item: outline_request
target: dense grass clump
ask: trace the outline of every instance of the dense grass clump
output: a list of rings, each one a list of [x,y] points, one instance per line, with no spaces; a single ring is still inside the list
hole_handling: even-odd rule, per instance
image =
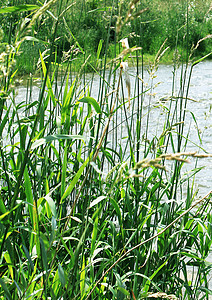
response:
[[[0,299],[190,299],[208,299],[211,292],[208,281],[212,265],[206,261],[211,251],[212,235],[211,198],[212,190],[203,195],[198,195],[195,189],[195,175],[202,170],[197,166],[200,159],[206,160],[212,155],[195,143],[194,151],[188,151],[187,144],[193,138],[189,136],[190,130],[186,126],[188,95],[193,69],[211,53],[197,60],[191,61],[195,46],[190,50],[188,42],[186,52],[177,57],[177,38],[171,92],[166,103],[152,105],[152,99],[155,88],[155,80],[160,60],[168,49],[165,41],[161,44],[153,62],[149,66],[149,82],[145,83],[142,47],[123,45],[122,29],[129,21],[134,22],[137,16],[136,1],[131,1],[126,14],[117,19],[116,28],[117,41],[122,39],[123,50],[116,42],[113,60],[107,60],[110,36],[109,30],[105,41],[100,41],[97,46],[95,63],[91,63],[85,52],[73,35],[64,17],[66,11],[65,2],[51,0],[40,7],[27,5],[12,7],[13,12],[23,10],[29,19],[24,30],[17,26],[16,39],[10,44],[0,43],[4,54],[1,59],[0,128],[1,143],[0,152],[1,193],[0,198]],[[41,43],[37,37],[28,35],[29,31],[33,32],[46,13],[52,17],[51,41],[47,41],[45,53],[39,53],[39,61],[34,62],[38,69],[39,81],[32,76],[27,77],[26,99],[18,100],[14,85],[18,83],[15,61],[25,42]],[[62,19],[67,32],[75,39],[75,45],[68,51],[63,51],[63,60],[58,55],[58,26]],[[181,73],[179,90],[175,91],[175,71],[180,66]],[[155,133],[152,122],[152,110],[158,114],[158,127]],[[195,161],[195,166],[188,174],[185,167],[189,160]],[[75,62],[81,52],[84,60],[77,71]],[[129,74],[127,61],[132,61],[135,74]],[[85,71],[87,66],[93,71],[89,78]],[[189,34],[189,17],[184,24]],[[94,96],[94,88],[98,80],[98,93]],[[113,3],[112,8],[115,12],[119,8]],[[192,125],[197,125],[194,114]],[[201,134],[197,133],[201,144]]]

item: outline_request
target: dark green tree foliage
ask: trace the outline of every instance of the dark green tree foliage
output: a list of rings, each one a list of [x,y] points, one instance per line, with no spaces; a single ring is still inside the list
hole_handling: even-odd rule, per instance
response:
[[[96,51],[100,40],[105,38],[107,34],[108,18],[109,10],[108,12],[107,7],[104,7],[103,1],[78,1],[77,5],[73,6],[70,14],[67,14],[66,19],[69,25],[72,32],[77,39],[80,45],[87,51],[92,51],[90,52]]]
[[[171,50],[175,50],[176,42],[181,49],[192,49],[199,41],[212,33],[212,12],[210,6],[210,1],[206,0],[197,1],[188,1],[188,9],[187,2],[180,0],[176,1],[172,0],[155,1],[145,0],[137,1],[135,9],[137,13],[136,17],[123,25],[119,34],[115,35],[116,23],[119,18],[125,19],[129,11],[129,7],[130,1],[100,0],[78,0],[76,3],[72,0],[66,0],[63,4],[64,8],[70,6],[61,19],[58,27],[56,45],[57,58],[60,62],[64,51],[68,52],[72,46],[76,46],[76,40],[87,56],[91,54],[91,64],[95,59],[96,53],[100,40],[104,40],[101,54],[99,55],[103,56],[107,47],[109,57],[113,58],[115,54],[113,49],[116,42],[122,38],[128,37],[130,45],[135,45],[143,47],[143,53],[150,54],[156,54],[163,42],[167,39],[166,46],[169,46]],[[21,47],[21,56],[17,59],[18,67],[33,70],[39,57],[39,48],[42,53],[45,49],[44,43],[38,43],[24,42]],[[29,34],[34,36],[40,40],[47,42],[51,40],[51,35],[53,23],[53,15],[57,13],[58,6],[54,5],[51,14],[47,11],[37,20],[34,29]],[[8,42],[8,35],[14,40],[17,28],[21,26],[20,21],[30,17],[29,12],[18,12],[14,13],[0,14],[1,26],[4,32],[4,41]],[[211,49],[211,39],[205,39],[199,45],[195,53],[198,56],[206,55]],[[39,1],[27,0],[28,1],[18,0],[14,1],[10,0],[6,1],[0,0],[1,7],[24,4],[36,4],[40,5]],[[25,67],[23,57],[29,57],[29,55],[35,57],[33,66],[29,66],[30,62],[27,62]],[[109,49],[106,45],[106,38],[109,32]],[[145,10],[143,13],[139,14],[140,10]]]
[[[186,48],[185,39],[187,29],[186,25],[188,21],[189,31],[188,41],[190,49],[194,45],[196,45],[199,40],[205,37],[212,32],[212,19],[209,1],[192,1],[187,10],[186,5],[186,1],[162,1],[154,0],[156,1],[142,0],[140,6],[143,8],[147,7],[149,9],[132,23],[132,29],[136,34],[140,34],[140,42],[145,52],[148,52],[154,54],[159,48],[165,39],[167,39],[167,44],[171,49],[175,49],[176,42],[181,43],[182,48]],[[205,40],[198,49],[199,55],[204,54],[211,51],[210,44],[210,40]],[[178,41],[175,41],[177,37]]]

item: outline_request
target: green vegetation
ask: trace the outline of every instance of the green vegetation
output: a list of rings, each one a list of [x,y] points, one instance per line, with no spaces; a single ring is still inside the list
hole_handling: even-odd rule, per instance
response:
[[[190,129],[185,126],[186,122],[189,85],[193,70],[197,64],[210,55],[209,36],[200,42],[202,31],[196,23],[200,23],[207,35],[211,21],[207,19],[210,14],[208,2],[160,1],[131,1],[128,7],[128,1],[78,1],[77,5],[68,1],[51,0],[44,3],[9,3],[0,9],[2,24],[1,36],[0,79],[1,88],[0,97],[0,171],[1,177],[0,214],[0,299],[156,299],[208,299],[212,292],[207,284],[212,265],[206,261],[211,249],[212,239],[211,190],[205,195],[198,195],[195,189],[195,175],[202,170],[197,166],[187,174],[184,166],[189,160],[207,159],[211,155],[205,151],[198,128],[199,143],[194,152],[187,152]],[[176,80],[175,73],[177,66],[181,65],[181,85],[176,99],[173,88],[168,102],[152,107],[150,102],[159,63],[168,50],[169,45],[174,53],[173,68],[173,86]],[[36,67],[40,73],[40,89],[37,97],[33,93],[34,76],[28,76],[26,98],[18,102],[14,85],[19,79],[17,75],[24,71],[34,72]],[[131,95],[125,95],[126,59],[134,58],[136,71],[135,86],[131,88]],[[145,53],[154,54],[157,47],[157,52],[149,68],[150,84],[145,86],[143,75],[143,60]],[[152,137],[150,125],[151,111],[159,112],[163,122]],[[85,71],[89,69],[99,78],[99,90],[96,99],[92,98],[93,75],[87,83]],[[122,50],[118,41],[138,29],[138,33],[129,40],[131,48]],[[202,57],[194,60],[194,54],[201,48]],[[174,28],[167,37],[164,29]],[[195,23],[198,29],[194,38],[193,27]],[[192,280],[188,271],[189,267],[193,268]],[[146,109],[143,104],[146,99],[149,103]],[[196,8],[204,2],[201,11]],[[194,11],[199,18],[193,19]],[[193,114],[193,125],[197,124]],[[141,65],[141,74],[137,71]]]
[[[118,42],[122,38],[128,37],[130,46],[135,46],[142,47],[144,62],[149,64],[149,59],[153,59],[163,42],[166,40],[166,45],[169,49],[166,54],[162,62],[171,63],[175,54],[176,46],[180,56],[189,49],[189,53],[196,46],[199,40],[204,39],[195,51],[194,57],[202,57],[211,51],[211,40],[206,37],[212,33],[211,0],[180,1],[172,0],[144,0],[135,2],[135,8],[132,16],[129,8],[130,3],[128,1],[106,0],[77,0],[77,4],[72,0],[67,0],[61,5],[64,12],[57,27],[57,32],[58,38],[55,42],[58,63],[62,62],[67,53],[74,58],[74,66],[78,70],[88,56],[90,64],[95,64],[96,60],[96,54],[100,41],[103,41],[101,55],[102,59],[106,54],[108,62],[120,53],[120,46]],[[36,41],[26,41],[21,44],[16,61],[19,73],[26,73],[35,72],[39,58],[39,49],[41,52],[48,51],[50,42],[52,38],[52,28],[58,9],[57,5],[53,4],[51,12],[47,9],[45,13],[39,16],[31,27],[27,26],[31,15],[27,11],[9,13],[0,15],[1,26],[4,33],[4,42],[13,42],[24,33],[33,37]],[[21,1],[9,1],[1,0],[0,3],[3,7],[16,4],[22,4],[35,5],[35,0]],[[87,70],[91,72],[92,68],[87,65]],[[40,5],[39,0],[36,4]]]

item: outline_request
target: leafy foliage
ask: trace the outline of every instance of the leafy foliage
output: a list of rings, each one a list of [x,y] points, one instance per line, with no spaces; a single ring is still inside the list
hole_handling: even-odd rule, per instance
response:
[[[98,43],[100,35],[91,40],[97,47],[96,61],[91,64],[84,48],[68,21],[63,23],[75,46],[67,56],[65,65],[58,61],[57,51],[61,28],[59,24],[67,12],[62,1],[49,1],[27,17],[28,21],[21,19],[19,25],[10,33],[8,46],[2,41],[1,46],[5,51],[1,72],[0,114],[1,118],[0,131],[1,138],[0,153],[1,190],[0,199],[0,299],[21,299],[140,299],[160,297],[168,299],[209,299],[208,275],[212,267],[207,261],[212,242],[210,192],[198,201],[194,185],[194,175],[202,169],[197,167],[188,175],[183,168],[189,156],[194,160],[211,156],[206,153],[186,152],[189,132],[185,127],[189,85],[194,67],[206,57],[194,62],[190,69],[185,63],[186,73],[183,68],[181,81],[189,84],[180,87],[177,102],[173,94],[168,104],[152,108],[150,101],[146,110],[143,104],[146,97],[150,100],[159,61],[165,50],[163,43],[149,70],[151,87],[144,87],[144,79],[137,73],[135,77],[135,86],[129,109],[123,85],[127,69],[126,61],[134,51],[137,58],[136,67],[138,71],[140,48],[125,49],[111,61],[109,70],[106,74],[107,60],[102,61],[103,42]],[[38,66],[41,73],[38,96],[33,95],[33,77],[28,78],[26,99],[17,100],[14,86],[16,75],[15,60],[25,41],[35,43],[41,43],[47,49],[43,55],[40,50]],[[136,17],[136,9],[125,6],[113,7],[109,1],[79,1],[81,8],[78,24],[85,24],[84,30],[103,27],[104,20],[94,19],[94,13],[100,14],[103,3],[111,14],[109,22],[113,23],[115,12],[123,10],[120,26],[124,26],[127,21],[138,22],[127,15],[128,10]],[[35,29],[46,25],[41,22],[46,14],[51,18],[51,38],[46,44],[40,41]],[[157,135],[151,136],[149,128],[152,109],[159,109],[164,118]],[[90,82],[86,81],[85,65],[90,66],[100,81],[98,97],[92,97],[93,76]],[[77,73],[73,71],[73,61],[80,52],[85,58]],[[104,48],[106,54],[112,33],[108,30]],[[192,266],[195,280],[189,278],[189,271]],[[189,58],[189,42],[187,44],[186,63]],[[71,6],[71,15],[80,12]],[[166,169],[167,161],[171,161],[169,173]],[[192,115],[193,124],[197,125],[196,118]],[[88,8],[91,19],[84,13]],[[184,69],[183,55],[180,62]],[[190,24],[187,17],[187,30]]]

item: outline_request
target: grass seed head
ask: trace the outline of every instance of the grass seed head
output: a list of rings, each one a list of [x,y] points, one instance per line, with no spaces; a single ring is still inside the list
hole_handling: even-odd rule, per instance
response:
[[[178,298],[174,295],[169,295],[165,293],[161,292],[156,292],[158,293],[150,293],[148,296],[148,298],[157,298],[157,299],[159,298],[173,300],[178,300]]]

